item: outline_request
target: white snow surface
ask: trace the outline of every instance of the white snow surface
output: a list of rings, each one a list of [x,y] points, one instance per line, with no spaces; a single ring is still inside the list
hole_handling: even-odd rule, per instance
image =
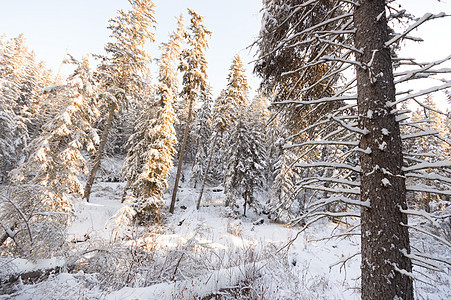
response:
[[[207,188],[200,211],[195,210],[198,191],[188,186],[187,180],[179,190],[175,215],[168,215],[156,240],[159,246],[155,249],[181,249],[191,241],[196,245],[188,255],[200,255],[196,252],[209,251],[212,257],[222,257],[222,263],[208,267],[197,273],[179,270],[182,275],[175,280],[163,280],[147,286],[102,287],[95,273],[87,274],[82,271],[52,275],[44,281],[33,284],[20,284],[13,295],[0,295],[0,299],[158,299],[197,299],[235,287],[250,277],[254,282],[253,287],[259,287],[263,299],[359,299],[360,255],[353,256],[360,251],[360,236],[353,236],[337,239],[326,239],[329,235],[344,232],[349,229],[345,224],[338,225],[326,220],[317,223],[301,234],[290,247],[277,252],[296,236],[300,228],[273,223],[263,215],[264,224],[258,225],[252,224],[263,217],[248,209],[248,216],[236,219],[225,217],[222,187]],[[116,227],[111,218],[122,206],[120,199],[123,183],[102,183],[94,185],[90,204],[79,199],[75,204],[76,217],[69,230],[68,239],[75,242],[73,252],[94,248],[112,242]],[[64,257],[45,260],[28,261],[23,259],[5,258],[0,257],[0,276],[60,265],[66,261]],[[426,299],[451,299],[451,280],[446,273],[438,285],[432,276],[435,286],[421,283],[416,283],[416,294]],[[171,197],[167,192],[165,197],[168,205]],[[357,221],[348,219],[349,225],[355,225]],[[346,261],[345,268],[340,262]]]

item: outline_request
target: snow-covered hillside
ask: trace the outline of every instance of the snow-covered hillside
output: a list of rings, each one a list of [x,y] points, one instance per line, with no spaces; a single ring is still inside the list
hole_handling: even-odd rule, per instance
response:
[[[157,226],[119,228],[116,214],[123,205],[120,200],[123,183],[104,182],[94,186],[90,204],[78,199],[75,205],[75,219],[69,229],[68,238],[71,242],[66,257],[30,261],[22,259],[2,258],[1,278],[36,270],[51,269],[61,265],[62,273],[45,275],[40,279],[34,278],[34,283],[20,280],[5,286],[1,299],[216,299],[359,299],[360,258],[358,254],[360,247],[360,237],[355,236],[333,239],[327,239],[333,233],[345,233],[349,226],[344,222],[337,224],[326,220],[316,224],[302,233],[287,247],[288,243],[296,237],[301,227],[290,227],[272,222],[250,211],[248,217],[232,218],[227,216],[227,211],[223,204],[224,196],[220,187],[207,188],[205,200],[199,212],[195,208],[198,191],[185,185],[181,187],[175,215],[167,215],[163,223]],[[426,283],[418,282],[416,292],[419,299],[445,299],[451,296],[449,269],[442,276],[432,275]],[[357,220],[348,219],[348,224],[355,224]]]

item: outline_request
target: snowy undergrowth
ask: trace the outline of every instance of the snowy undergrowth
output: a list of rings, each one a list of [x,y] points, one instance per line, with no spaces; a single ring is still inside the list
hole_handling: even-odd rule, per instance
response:
[[[102,183],[94,186],[91,203],[86,203],[80,200],[75,203],[76,218],[69,230],[70,251],[65,258],[29,262],[22,259],[2,259],[2,276],[9,274],[59,265],[77,265],[70,272],[53,275],[36,284],[19,283],[15,285],[16,293],[1,298],[30,299],[212,299],[219,297],[223,299],[359,299],[360,255],[347,260],[358,252],[360,247],[359,237],[352,236],[341,239],[326,239],[330,234],[345,231],[347,227],[326,221],[315,224],[296,239],[290,247],[281,249],[295,236],[299,229],[271,223],[265,218],[263,224],[253,225],[260,217],[250,210],[248,216],[237,219],[225,217],[221,188],[209,188],[201,209],[197,211],[194,204],[197,199],[197,191],[185,186],[180,189],[175,215],[167,215],[165,222],[159,226],[139,227],[129,227],[118,232],[112,217],[121,208],[120,197],[123,183]],[[422,281],[416,281],[416,292],[419,299],[441,299],[450,297],[449,268],[443,273],[433,273],[423,270]],[[425,249],[443,257],[450,256],[445,249],[433,249],[426,241]],[[424,239],[413,238],[416,247],[424,243]],[[340,262],[346,262],[344,268]]]

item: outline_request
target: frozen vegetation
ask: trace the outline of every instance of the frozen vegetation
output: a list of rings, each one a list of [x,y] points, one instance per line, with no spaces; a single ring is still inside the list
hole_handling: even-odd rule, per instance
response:
[[[175,215],[170,215],[165,211],[165,221],[157,225],[119,227],[117,213],[123,205],[120,201],[124,182],[100,182],[94,186],[90,204],[79,198],[75,200],[74,220],[67,230],[68,247],[63,255],[46,259],[1,258],[1,279],[6,280],[17,275],[39,270],[51,270],[48,274],[31,275],[30,279],[7,282],[3,281],[2,292],[8,294],[0,297],[18,299],[213,299],[220,295],[224,299],[360,299],[360,277],[360,236],[345,235],[358,221],[353,218],[346,218],[339,222],[323,221],[315,224],[298,236],[299,226],[287,226],[273,221],[250,210],[247,217],[230,217],[224,205],[225,198],[222,186],[206,187],[205,200],[198,212],[195,207],[199,191],[185,181],[180,188]],[[450,267],[445,265],[442,274],[417,267],[416,295],[417,299],[446,299],[451,297]],[[449,257],[449,249],[431,247],[431,238],[425,238],[413,233],[413,246],[432,255]],[[118,166],[105,169],[118,169],[121,161],[109,159]],[[165,196],[168,208],[171,195],[166,192]],[[184,170],[186,179],[190,174],[190,166]],[[416,223],[417,218],[412,218],[411,223]]]
[[[75,58],[68,54],[63,63],[73,66],[73,73],[66,78],[55,78],[26,46],[25,37],[0,38],[0,298],[9,299],[443,299],[451,299],[451,131],[450,56],[428,63],[400,57],[398,51],[408,40],[420,41],[409,34],[423,23],[447,16],[444,12],[416,18],[397,6],[396,1],[302,0],[263,0],[262,27],[254,44],[257,53],[253,71],[263,79],[257,95],[250,100],[245,65],[239,55],[232,57],[226,85],[215,99],[208,78],[207,52],[212,32],[205,26],[205,18],[189,8],[186,20],[182,14],[167,41],[160,44],[161,56],[153,61],[146,49],[155,43],[154,3],[150,0],[129,0],[132,7],[109,20],[110,40],[105,46],[105,53]],[[436,99],[446,105],[444,110],[437,108]],[[432,87],[430,78],[442,82]]]

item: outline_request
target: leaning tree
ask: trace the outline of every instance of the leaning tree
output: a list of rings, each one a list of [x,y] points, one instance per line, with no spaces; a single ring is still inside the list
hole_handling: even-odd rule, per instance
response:
[[[132,6],[131,11],[125,12],[119,9],[117,17],[109,21],[109,27],[113,41],[106,44],[105,48],[106,54],[99,65],[98,69],[100,84],[100,88],[99,93],[105,108],[105,119],[100,141],[95,154],[90,172],[85,188],[83,197],[89,202],[92,186],[101,161],[114,118],[119,110],[123,109],[128,102],[142,97],[142,92],[146,83],[146,77],[149,71],[150,54],[145,49],[146,42],[155,42],[153,29],[155,28],[154,9],[154,3],[150,0],[128,0]]]
[[[191,23],[186,34],[188,48],[183,50],[181,54],[181,62],[179,68],[183,73],[183,86],[181,94],[188,105],[188,113],[185,125],[181,148],[179,154],[176,176],[169,210],[172,214],[175,208],[175,204],[183,159],[186,144],[191,125],[194,105],[196,99],[201,93],[207,89],[207,64],[205,52],[208,47],[208,43],[207,38],[212,34],[205,26],[203,22],[204,18],[193,10],[188,9],[191,19]]]

